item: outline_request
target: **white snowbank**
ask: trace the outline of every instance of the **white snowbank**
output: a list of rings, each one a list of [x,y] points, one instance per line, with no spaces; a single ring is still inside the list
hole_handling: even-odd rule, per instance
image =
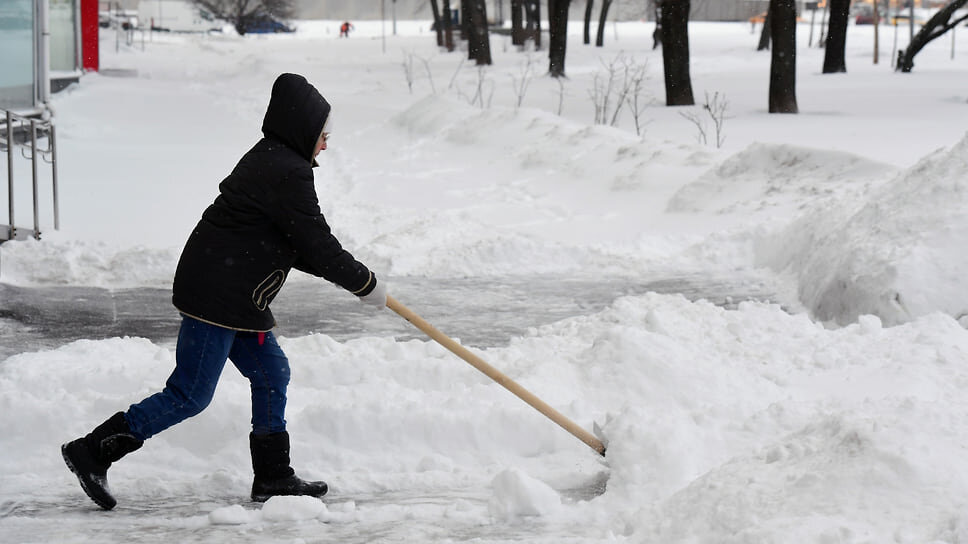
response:
[[[524,516],[540,516],[556,512],[561,507],[561,499],[558,493],[548,485],[536,479],[517,469],[508,469],[497,475],[492,482],[493,488],[493,494],[489,502],[489,511],[492,516],[499,519],[512,519]]]
[[[289,416],[294,464],[302,476],[330,481],[335,506],[327,509],[315,498],[272,498],[257,514],[223,506],[208,515],[207,522],[248,527],[322,519],[337,525],[406,519],[414,532],[447,516],[455,525],[536,515],[553,520],[562,532],[577,530],[590,541],[621,533],[637,541],[764,540],[791,533],[808,542],[839,534],[881,542],[903,533],[912,541],[926,541],[956,527],[968,488],[968,471],[962,468],[968,333],[952,319],[939,313],[888,329],[872,318],[832,331],[768,304],[744,303],[734,312],[675,296],[625,297],[603,312],[547,326],[505,348],[487,349],[483,356],[588,429],[594,419],[603,424],[610,443],[605,460],[489,380],[431,343],[374,338],[338,344],[321,335],[281,340],[293,363]],[[60,442],[159,387],[172,366],[171,353],[136,338],[97,342],[80,341],[50,352],[21,354],[4,361],[0,375],[0,426],[8,430],[0,463],[6,496],[58,501],[73,485],[57,451]],[[248,389],[233,369],[226,371],[214,402],[204,414],[164,433],[111,469],[112,486],[124,506],[168,496],[215,501],[247,496],[250,480],[246,445]],[[590,500],[573,500],[559,490],[574,489],[589,499],[607,472],[605,494]],[[343,504],[340,499],[385,494],[389,501]],[[423,506],[407,496],[462,498]]]
[[[765,242],[759,256],[761,262],[796,275],[799,280],[799,299],[818,319],[847,324],[864,314],[876,314],[889,326],[940,310],[958,319],[968,314],[968,293],[963,287],[962,274],[968,267],[968,253],[955,248],[968,236],[968,216],[964,211],[968,205],[968,140],[967,136],[949,149],[936,152],[888,181],[877,184],[860,194],[865,198],[828,199],[815,206],[779,235]]]

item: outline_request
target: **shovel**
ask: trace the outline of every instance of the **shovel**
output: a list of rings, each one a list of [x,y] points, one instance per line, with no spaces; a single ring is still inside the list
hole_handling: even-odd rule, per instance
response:
[[[603,456],[605,455],[606,446],[603,442],[556,410],[523,387],[448,336],[443,333],[391,296],[387,296],[387,306],[448,350],[455,354],[524,401]]]

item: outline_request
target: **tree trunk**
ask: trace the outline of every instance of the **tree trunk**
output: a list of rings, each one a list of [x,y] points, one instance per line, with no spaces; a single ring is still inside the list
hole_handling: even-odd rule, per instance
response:
[[[688,20],[690,9],[690,0],[661,0],[661,18],[664,76],[667,106],[691,105],[695,104],[691,85],[688,31]]]
[[[450,0],[443,0],[443,20],[445,44],[447,51],[452,52],[455,50],[455,45],[453,35],[452,12],[450,8]]]
[[[523,46],[525,42],[523,22],[524,18],[524,4],[523,0],[511,0],[510,4],[511,14],[511,21],[512,25],[511,32],[511,39],[512,45]]]
[[[594,0],[586,0],[586,6],[584,18],[584,24],[583,43],[586,45],[590,44],[590,25],[591,17],[593,10]]]
[[[845,52],[850,3],[850,0],[829,0],[830,12],[825,48],[825,55],[822,73],[831,73],[846,72]]]
[[[549,72],[551,76],[556,78],[565,76],[565,63],[567,36],[568,13],[570,0],[548,0],[549,20]]]
[[[540,4],[540,0],[526,0],[527,19],[526,30],[526,35],[534,40],[536,50],[540,50],[541,44],[541,27]]]
[[[442,22],[440,12],[437,0],[430,0],[433,16],[437,42],[438,47],[442,47],[444,43]]]
[[[608,11],[613,0],[603,0],[603,1],[596,38],[596,47],[603,47],[604,38],[604,34]]]
[[[471,9],[468,19],[469,34],[468,53],[469,59],[476,60],[477,65],[491,65],[492,61],[489,44],[489,36],[487,22],[485,0],[470,0],[468,3]]]
[[[460,40],[469,40],[471,32],[470,31],[470,19],[468,15],[471,11],[472,8],[470,6],[473,0],[460,0],[460,7],[459,12],[458,27],[460,31]]]
[[[757,50],[760,51],[769,49],[771,38],[771,19],[772,9],[768,7],[761,31],[760,39],[758,45]],[[772,1],[770,5],[772,7]]]
[[[873,52],[873,64],[878,64],[879,60],[879,36],[880,14],[878,0],[873,0],[874,41]]]
[[[818,48],[824,48],[826,40],[825,36],[828,14],[830,5],[829,1],[824,3],[824,8],[822,14],[820,29],[820,35],[818,41]]]
[[[912,39],[907,49],[900,52],[896,70],[907,73],[911,71],[914,65],[913,60],[915,55],[929,42],[939,37],[968,19],[968,14],[961,15],[953,21],[951,19],[955,11],[965,6],[968,0],[953,0],[931,18]]]
[[[772,54],[770,76],[769,99],[769,113],[798,113],[798,109],[795,90],[796,86],[796,0],[771,0],[771,16]]]

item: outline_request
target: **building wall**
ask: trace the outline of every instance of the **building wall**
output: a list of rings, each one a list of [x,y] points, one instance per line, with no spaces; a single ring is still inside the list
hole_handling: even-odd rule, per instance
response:
[[[386,19],[390,19],[395,11],[397,20],[429,20],[433,18],[429,0],[318,0],[293,0],[296,19],[359,20],[377,20],[381,18],[381,5],[385,8]],[[769,0],[691,0],[691,20],[724,21],[744,21],[753,15],[765,11]],[[654,20],[653,0],[613,0],[609,16],[609,20]],[[489,18],[493,18],[502,11],[507,19],[510,11],[510,0],[486,0]],[[137,9],[138,0],[101,0],[102,9],[119,6],[123,9]],[[583,19],[586,4],[585,0],[571,0],[570,18],[574,20]],[[601,6],[601,0],[594,3],[596,20]],[[547,1],[541,0],[542,13],[546,15]],[[459,6],[459,0],[451,0],[452,9]]]
[[[750,17],[759,13],[765,12],[769,4],[768,0],[692,0],[692,7],[691,20],[722,21],[745,21]]]
[[[381,0],[373,1],[343,0],[295,0],[294,5],[299,19],[360,20],[376,20],[381,18]],[[432,19],[432,12],[428,0],[382,0],[385,5],[385,12],[388,20],[395,9],[397,20],[407,20]],[[452,5],[458,5],[457,1],[451,1]]]
[[[129,10],[137,10],[138,6],[139,0],[99,0],[99,11]]]
[[[381,2],[385,4],[386,16],[389,20],[394,7],[398,20],[431,19],[432,13],[429,0],[384,0],[370,1],[348,0],[295,0],[294,5],[299,19],[375,20],[381,18]],[[768,0],[691,0],[692,20],[746,20],[752,15],[766,10]],[[610,7],[609,20],[654,20],[653,11],[654,0],[615,0]],[[509,18],[510,0],[486,0],[488,15],[491,19],[501,11]],[[570,20],[583,20],[586,2],[582,0],[572,0],[570,4]],[[594,11],[596,20],[601,7],[601,0],[594,3]],[[546,16],[547,1],[541,0],[542,13]],[[451,8],[459,7],[459,0],[451,0]]]

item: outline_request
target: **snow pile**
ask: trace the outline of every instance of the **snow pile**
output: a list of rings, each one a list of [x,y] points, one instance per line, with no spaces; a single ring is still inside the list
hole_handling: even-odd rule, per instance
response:
[[[548,485],[516,469],[508,469],[496,476],[493,481],[493,495],[489,503],[489,514],[498,519],[511,519],[524,516],[541,516],[555,512],[561,507],[561,499],[558,493]]]
[[[25,286],[48,285],[83,285],[108,288],[148,287],[168,288],[171,284],[180,249],[171,248],[162,249],[113,245],[102,242],[73,240],[54,232],[41,241],[31,240],[4,244],[0,250],[2,254],[2,278],[5,283]]]
[[[234,505],[219,508],[209,513],[209,521],[215,525],[240,525],[249,523],[254,517],[244,508],[240,505],[236,504]]]
[[[271,522],[290,522],[307,520],[319,517],[325,510],[325,505],[320,499],[313,497],[291,496],[282,496],[280,497],[273,497],[266,501],[261,510],[261,516],[263,520]]]
[[[889,326],[937,311],[942,311],[959,319],[968,314],[968,295],[963,288],[962,274],[968,267],[968,253],[954,249],[968,234],[968,216],[964,212],[968,204],[968,136],[949,149],[938,151],[865,194],[865,198],[822,202],[767,244],[775,253],[764,251],[760,258],[775,268],[789,270],[799,277],[799,299],[818,319],[847,324],[864,314],[878,315]]]
[[[962,462],[968,404],[962,392],[968,380],[968,333],[952,319],[937,313],[891,329],[869,316],[847,327],[831,331],[770,304],[743,303],[735,312],[665,294],[623,298],[603,312],[546,326],[504,348],[487,350],[482,356],[586,428],[600,421],[610,442],[605,459],[469,367],[431,343],[374,338],[338,344],[321,335],[280,341],[293,363],[289,417],[294,465],[303,477],[330,481],[333,499],[278,498],[256,511],[242,501],[251,484],[247,444],[248,391],[244,380],[228,369],[207,412],[156,437],[111,469],[112,488],[121,500],[120,512],[149,500],[187,498],[190,516],[197,516],[199,500],[222,504],[207,515],[206,524],[257,527],[325,521],[341,529],[406,520],[414,535],[445,518],[452,529],[538,516],[591,541],[622,533],[637,541],[768,540],[791,533],[808,542],[842,534],[847,539],[927,541],[959,528],[968,490],[968,471]],[[80,341],[51,352],[21,354],[4,361],[0,375],[0,426],[9,430],[0,461],[6,495],[46,503],[77,491],[59,456],[58,445],[161,386],[172,365],[171,353],[138,338],[97,342]],[[443,497],[440,503],[413,502],[406,497]]]
[[[722,214],[749,214],[766,211],[780,219],[786,219],[819,201],[830,198],[861,197],[872,184],[887,177],[894,169],[887,165],[868,160],[850,153],[806,148],[797,146],[754,143],[744,150],[728,158],[693,182],[684,186],[669,200],[668,211]]]

